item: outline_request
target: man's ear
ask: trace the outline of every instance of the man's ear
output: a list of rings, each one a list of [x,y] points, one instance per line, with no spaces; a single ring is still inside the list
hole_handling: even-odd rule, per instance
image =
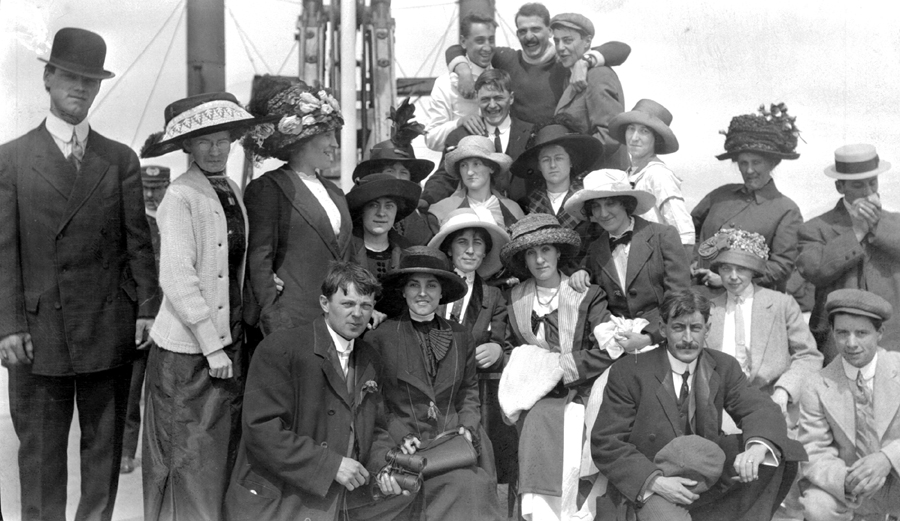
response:
[[[514,93],[515,92],[511,91],[509,93],[509,103],[510,107],[515,101],[515,98]]]
[[[329,299],[323,295],[319,295],[319,303],[321,308],[323,312],[327,314],[329,310],[328,309]]]
[[[844,181],[842,180],[835,180],[835,187],[837,191],[839,194],[844,195]]]

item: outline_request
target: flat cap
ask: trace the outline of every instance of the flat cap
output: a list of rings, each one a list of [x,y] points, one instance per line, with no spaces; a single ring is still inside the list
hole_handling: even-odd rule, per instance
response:
[[[674,438],[658,452],[654,458],[654,463],[664,476],[669,477],[675,476],[690,479],[696,481],[696,485],[687,488],[696,493],[701,493],[710,489],[719,479],[723,471],[726,458],[724,451],[715,443],[698,435],[689,435]]]
[[[595,34],[594,26],[591,21],[586,17],[577,13],[564,13],[554,16],[551,20],[549,28],[562,27],[576,30],[586,34],[592,38]]]
[[[828,294],[825,307],[829,316],[838,313],[844,313],[865,316],[885,321],[889,320],[892,314],[892,305],[883,298],[871,292],[857,289],[839,289]]]

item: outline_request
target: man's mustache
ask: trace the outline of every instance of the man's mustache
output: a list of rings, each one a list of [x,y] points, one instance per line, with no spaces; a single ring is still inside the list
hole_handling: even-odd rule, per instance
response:
[[[697,342],[692,340],[690,341],[681,341],[676,343],[675,346],[676,349],[690,349],[695,350],[700,349],[701,345]]]

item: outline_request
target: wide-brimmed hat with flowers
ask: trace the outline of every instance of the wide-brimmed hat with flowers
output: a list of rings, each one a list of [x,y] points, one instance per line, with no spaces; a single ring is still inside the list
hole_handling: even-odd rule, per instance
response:
[[[640,215],[646,213],[656,205],[656,197],[648,191],[634,189],[630,183],[626,172],[615,169],[602,169],[589,173],[583,180],[583,187],[574,194],[565,202],[564,207],[569,213],[580,215],[584,205],[588,200],[620,196],[632,197],[638,202],[633,214]]]
[[[555,246],[560,250],[561,258],[570,256],[578,252],[581,244],[581,240],[577,232],[562,226],[556,217],[545,213],[531,213],[510,226],[511,241],[501,249],[501,259],[504,265],[520,278],[526,278],[530,276],[522,254],[530,248],[547,244]]]
[[[257,126],[243,138],[242,143],[246,151],[257,159],[276,157],[303,139],[340,128],[343,124],[340,107],[336,99],[324,88],[312,87],[297,78],[267,76],[255,76],[253,84],[253,97],[248,105],[248,111],[258,117],[278,116],[277,122]]]
[[[479,228],[484,230],[490,235],[491,243],[491,249],[487,252],[481,265],[476,271],[483,278],[487,279],[502,269],[500,257],[500,251],[510,240],[508,233],[491,219],[485,218],[470,208],[460,208],[449,213],[437,234],[429,241],[428,246],[444,251],[444,242],[456,231],[472,228]]]
[[[890,170],[892,164],[881,159],[873,145],[865,144],[850,144],[841,147],[834,151],[835,163],[824,170],[825,174],[832,178],[840,180],[862,180],[872,178]]]
[[[441,295],[440,304],[456,301],[465,296],[468,289],[465,280],[452,271],[448,258],[444,253],[435,248],[427,246],[414,246],[402,251],[398,267],[385,275],[381,282],[386,295],[397,291],[406,280],[406,275],[421,273],[434,275],[441,284]]]
[[[486,137],[477,135],[464,136],[455,147],[449,148],[445,156],[445,170],[455,176],[459,177],[458,165],[462,160],[472,158],[479,158],[491,164],[495,167],[492,173],[492,177],[508,171],[512,162],[512,158],[504,153],[495,152],[495,147],[493,141]]]
[[[368,159],[358,164],[352,175],[353,180],[375,173],[380,172],[386,167],[399,163],[409,170],[410,180],[417,183],[425,179],[434,168],[435,164],[429,160],[416,158],[415,152],[411,143],[417,136],[425,134],[424,126],[414,120],[415,114],[415,106],[410,103],[408,96],[397,108],[391,107],[390,116],[392,123],[390,139],[375,144],[372,148]]]
[[[629,124],[641,124],[653,130],[658,137],[655,148],[655,154],[666,154],[675,152],[680,148],[677,138],[670,128],[673,117],[669,110],[657,102],[649,99],[643,99],[638,101],[631,111],[622,113],[615,116],[610,120],[608,125],[610,136],[620,143],[626,145],[626,131]]]
[[[757,233],[731,228],[723,228],[714,235],[703,242],[698,248],[698,255],[703,259],[710,262],[711,269],[716,272],[719,265],[728,263],[747,268],[763,276],[769,254],[769,249],[763,236]]]
[[[378,173],[354,180],[355,184],[346,197],[349,210],[354,219],[358,218],[366,204],[382,197],[389,197],[397,203],[397,211],[394,222],[400,221],[415,210],[423,188],[417,183],[406,180],[398,179],[391,175]]]
[[[564,125],[558,124],[550,124],[539,129],[529,140],[529,147],[520,154],[510,167],[511,172],[516,176],[526,178],[541,174],[538,157],[542,148],[556,144],[562,146],[571,154],[572,170],[569,175],[574,178],[584,172],[592,170],[603,157],[603,151],[602,144],[595,138],[589,135],[574,133]]]
[[[216,92],[192,96],[170,103],[164,111],[165,121],[165,130],[149,136],[141,150],[141,158],[157,157],[175,151],[182,150],[182,143],[187,139],[229,130],[233,141],[240,137],[238,131],[272,120],[272,118],[256,118],[242,108],[233,94],[225,92]]]
[[[783,103],[770,105],[768,111],[764,105],[760,105],[757,113],[736,116],[731,120],[728,130],[719,132],[726,136],[724,147],[726,152],[715,157],[720,160],[730,159],[735,160],[740,153],[749,152],[755,153],[775,159],[799,159],[799,154],[795,152],[798,141],[799,132],[795,123],[796,117],[788,115],[788,107]]]

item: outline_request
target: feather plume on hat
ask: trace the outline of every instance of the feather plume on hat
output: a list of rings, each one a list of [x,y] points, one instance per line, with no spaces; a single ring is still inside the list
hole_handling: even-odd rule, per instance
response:
[[[424,125],[415,121],[415,106],[410,103],[410,97],[407,97],[397,108],[391,107],[389,118],[393,123],[391,130],[391,140],[397,147],[410,147],[411,143],[417,136],[426,134]]]

